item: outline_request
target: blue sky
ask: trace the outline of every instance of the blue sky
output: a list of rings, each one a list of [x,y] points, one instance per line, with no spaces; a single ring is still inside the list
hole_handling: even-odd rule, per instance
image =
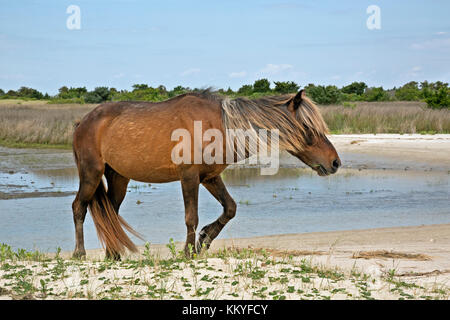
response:
[[[168,89],[178,85],[193,87],[237,88],[260,78],[267,78],[272,81],[294,81],[304,87],[307,83],[345,85],[354,81],[364,81],[370,86],[394,87],[413,80],[422,80],[450,82],[450,1],[442,0],[417,1],[413,0],[379,1],[374,0],[272,1],[235,0],[177,1],[111,0],[105,1],[83,0],[56,0],[50,1],[0,0],[0,88],[6,90],[29,86],[54,95],[61,86],[86,86],[89,90],[99,85],[129,90],[134,83],[146,83],[152,86],[165,85]],[[369,30],[365,24],[369,16],[365,11],[370,4],[381,8],[381,30]],[[70,14],[65,12],[69,5],[78,5],[81,11],[81,30],[69,30],[65,24]]]

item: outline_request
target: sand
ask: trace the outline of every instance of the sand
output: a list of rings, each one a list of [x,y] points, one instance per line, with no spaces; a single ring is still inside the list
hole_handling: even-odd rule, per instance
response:
[[[146,248],[140,247],[140,254],[125,254],[120,262],[104,261],[103,250],[88,250],[86,260],[69,260],[70,252],[61,253],[58,258],[51,254],[52,261],[32,260],[7,260],[0,263],[0,299],[318,299],[448,299],[450,295],[450,224],[423,226],[279,235],[241,239],[216,240],[210,250],[191,260],[176,258],[174,253],[183,248],[183,243],[176,243],[172,248],[162,245],[150,245]]]
[[[357,266],[362,272],[380,275],[390,269],[395,268],[397,274],[406,277],[411,277],[422,282],[432,282],[436,281],[450,285],[450,224],[436,225],[410,227],[384,228],[377,229],[291,234],[232,240],[220,240],[215,243],[213,248],[234,245],[239,247],[270,248],[279,251],[306,253],[310,252],[314,253],[314,261],[318,263],[324,263],[349,270]]]
[[[410,169],[423,170],[427,169],[448,171],[450,168],[450,134],[425,135],[415,134],[364,134],[362,135],[334,135],[330,137],[331,142],[334,144],[339,153],[343,154],[344,165],[350,167],[374,168],[389,169]]]
[[[330,135],[329,139],[335,147],[341,159],[343,168],[397,170],[441,171],[450,172],[450,134],[423,135],[419,134],[352,134],[350,135]],[[307,167],[300,161],[286,152],[282,152],[280,158],[280,167]]]
[[[167,245],[151,245],[139,248],[140,254],[129,254],[122,257],[122,262],[103,262],[104,250],[88,250],[86,261],[67,262],[65,276],[48,283],[48,287],[54,289],[54,295],[43,295],[40,291],[24,297],[36,299],[96,299],[100,298],[129,299],[330,299],[448,299],[450,295],[450,224],[421,226],[279,235],[249,238],[216,240],[208,252],[189,262],[183,261],[176,263],[171,260],[174,251],[182,251],[184,243],[175,243],[172,252]],[[46,263],[47,270],[40,264],[29,263],[29,270],[33,270],[38,275],[55,275],[58,263]],[[169,259],[170,263],[158,263],[154,266],[140,265],[135,261],[146,261],[148,255],[158,260]],[[2,299],[19,299],[23,297],[3,289]],[[72,253],[66,252],[59,256],[67,260]],[[0,288],[6,288],[7,280],[0,280]],[[31,277],[38,288],[40,278]],[[116,287],[122,288],[117,292],[113,292]],[[222,254],[226,248],[228,254]]]
[[[409,275],[421,280],[439,281],[450,285],[450,224],[419,226],[324,232],[320,232],[297,234],[287,234],[235,239],[216,239],[209,250],[214,253],[224,248],[235,248],[272,249],[274,253],[281,254],[285,253],[303,256],[314,256],[314,262],[327,264],[349,270],[356,266],[363,272],[382,274],[386,270],[395,267],[398,274],[405,276]],[[169,249],[164,245],[151,245],[151,252],[165,259],[170,256]],[[104,254],[103,250],[88,250],[88,259],[100,259]],[[176,243],[178,251],[183,248],[184,242]],[[368,258],[360,258],[361,253],[368,254]],[[70,257],[71,252],[66,252],[64,257]],[[145,249],[140,247],[141,252]]]

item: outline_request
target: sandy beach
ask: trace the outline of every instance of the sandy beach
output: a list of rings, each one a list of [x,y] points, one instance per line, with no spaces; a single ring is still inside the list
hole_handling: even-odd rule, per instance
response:
[[[183,243],[173,243],[166,245],[148,245],[139,248],[140,252],[123,256],[121,261],[104,260],[104,250],[88,250],[86,260],[70,260],[70,251],[38,257],[30,253],[27,259],[3,261],[0,270],[0,299],[320,299],[448,299],[450,292],[450,224],[424,226],[281,235],[241,239],[216,240],[211,248],[190,260],[186,260],[182,254]]]
[[[362,135],[333,135],[329,138],[335,146],[339,153],[343,153],[346,161],[344,165],[367,168],[396,169],[414,169],[421,170],[426,169],[441,170],[446,171],[450,170],[450,134],[425,135],[417,134],[364,134]]]
[[[373,229],[276,235],[260,237],[236,239],[219,239],[214,241],[209,251],[213,253],[227,248],[260,250],[258,249],[266,249],[275,256],[289,256],[306,257],[316,264],[333,268],[337,267],[348,272],[355,268],[364,273],[379,277],[387,274],[391,269],[395,269],[396,274],[403,279],[427,285],[438,283],[450,286],[450,223],[441,225],[428,225],[412,227],[385,228]],[[162,258],[168,258],[171,254],[166,245],[152,245],[150,250],[153,254]],[[104,254],[104,250],[88,250],[87,258],[93,260],[101,259]],[[182,250],[185,244],[180,242],[176,244],[177,250]],[[139,258],[139,255],[131,254],[130,258]],[[68,252],[63,255],[68,258],[72,253]],[[140,247],[141,255],[145,247]]]
[[[254,249],[269,249],[273,252],[281,255],[286,254],[292,254],[302,256],[313,256],[319,262],[323,262],[324,257],[329,262],[350,269],[356,264],[363,271],[385,270],[392,267],[393,260],[398,262],[397,266],[399,273],[403,275],[411,274],[421,274],[425,278],[430,273],[441,276],[448,281],[450,280],[450,224],[428,225],[408,227],[384,228],[360,230],[356,230],[275,235],[249,238],[229,239],[216,239],[209,250],[212,254],[225,248]],[[168,258],[171,254],[166,245],[155,244],[150,247],[152,253],[163,258]],[[91,260],[101,259],[105,252],[101,249],[87,250],[87,258]],[[178,251],[184,247],[184,242],[175,242]],[[61,255],[66,258],[70,258],[71,252],[65,252]],[[127,257],[140,258],[135,254],[131,254]],[[140,246],[141,255],[145,247]]]

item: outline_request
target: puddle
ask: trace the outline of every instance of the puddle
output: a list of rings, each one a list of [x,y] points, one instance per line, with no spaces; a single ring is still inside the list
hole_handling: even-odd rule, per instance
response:
[[[449,196],[450,173],[429,171],[368,169],[364,170],[344,168],[335,175],[327,177],[319,177],[308,168],[281,168],[275,176],[261,176],[259,168],[228,169],[222,175],[230,193],[238,205],[237,215],[221,233],[220,238],[236,238],[278,234],[312,232],[450,223]],[[77,170],[69,162],[71,154],[59,154],[59,161],[53,161],[46,167],[45,162],[34,163],[32,168],[23,163],[12,172],[2,164],[0,172],[0,240],[16,248],[37,249],[45,251],[53,251],[58,247],[64,250],[72,250],[74,246],[74,230],[71,206],[78,184]],[[126,197],[120,212],[128,222],[151,243],[167,243],[170,238],[183,242],[185,238],[184,211],[180,183],[155,184],[141,183],[132,181],[129,185]],[[222,208],[202,186],[199,197],[199,228],[215,219],[222,213]],[[85,242],[87,250],[100,247],[92,221],[88,213],[85,224]],[[138,244],[144,244],[139,239],[131,238]],[[0,157],[7,157],[0,152]]]

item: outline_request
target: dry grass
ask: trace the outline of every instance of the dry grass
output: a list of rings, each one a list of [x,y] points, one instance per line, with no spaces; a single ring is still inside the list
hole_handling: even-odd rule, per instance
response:
[[[375,251],[363,251],[353,254],[353,258],[356,259],[361,259],[359,258],[366,259],[386,258],[393,259],[405,259],[409,260],[428,261],[433,260],[429,256],[422,254],[416,254],[397,252],[382,250],[377,250]]]
[[[261,254],[265,252],[270,255],[274,257],[290,257],[288,256],[294,257],[305,256],[324,255],[328,253],[321,251],[299,250],[282,250],[267,248],[254,248],[256,249],[249,248],[252,250],[256,253]],[[239,252],[240,248],[232,248],[238,252]]]
[[[0,143],[7,146],[34,146],[41,145],[67,147],[71,146],[74,121],[80,119],[97,105],[61,104],[47,104],[40,102],[3,101],[0,105]]]
[[[417,102],[391,102],[377,103],[360,102],[349,106],[320,106],[321,112],[332,133],[450,133],[450,110],[433,110],[425,108],[425,104]],[[63,104],[48,104],[44,101],[0,100],[0,144],[15,147],[57,147],[70,148],[72,141],[73,124],[97,105]]]
[[[438,133],[450,133],[450,110],[435,110],[426,108],[426,104],[419,102],[360,102],[349,106],[321,106],[321,112],[332,133],[348,134],[353,133]]]

